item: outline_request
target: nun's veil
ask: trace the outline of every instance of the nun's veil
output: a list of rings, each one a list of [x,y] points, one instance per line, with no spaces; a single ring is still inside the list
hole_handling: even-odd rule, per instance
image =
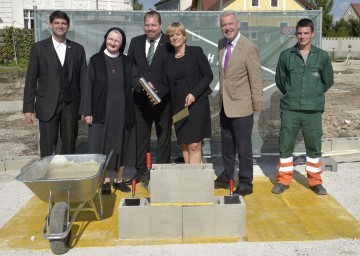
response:
[[[125,34],[123,30],[117,27],[111,27],[107,32],[104,37],[104,41],[101,47],[99,52],[103,52],[106,48],[106,40],[110,32],[115,31],[121,32],[120,33],[122,38],[122,42],[121,46],[119,50],[119,55],[122,56],[125,49],[126,43],[126,38]]]

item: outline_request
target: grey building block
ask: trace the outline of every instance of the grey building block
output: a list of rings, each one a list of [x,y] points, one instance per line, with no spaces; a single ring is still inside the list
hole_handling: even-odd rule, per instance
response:
[[[215,212],[215,236],[220,237],[235,237],[246,238],[246,205],[244,200],[242,196],[231,196],[238,198],[240,203],[236,204],[224,204],[224,197],[216,197]]]
[[[182,238],[182,222],[183,214],[181,206],[163,206],[159,207],[151,207],[151,238]]]
[[[322,166],[322,170],[325,171],[329,171],[336,172],[338,168],[338,166],[337,161],[330,157],[325,157],[327,158],[321,158]]]
[[[145,198],[140,198],[140,206],[125,206],[125,199],[122,199],[119,204],[118,211],[118,235],[119,239],[148,239],[151,235],[151,217],[150,212],[149,201]]]
[[[214,180],[215,174],[213,169],[185,169],[179,168],[183,165],[178,165],[178,168],[165,169],[164,168],[151,171],[151,179],[150,177],[151,188],[150,192],[151,204],[168,203],[194,203],[203,202],[214,203]]]
[[[183,238],[200,237],[211,237],[215,236],[215,222],[214,224],[215,216],[215,206],[183,206]]]
[[[203,170],[207,169],[212,170],[213,168],[213,167],[212,163],[194,164],[178,164],[175,163],[171,164],[154,164],[152,165],[152,169],[153,171],[160,170]]]
[[[122,199],[119,205],[118,212],[118,221],[119,225],[118,230],[118,235],[119,239],[149,239],[172,238],[178,238],[182,237],[182,206],[173,206],[151,207],[148,200],[144,198],[140,198],[140,206],[125,206],[125,199]]]

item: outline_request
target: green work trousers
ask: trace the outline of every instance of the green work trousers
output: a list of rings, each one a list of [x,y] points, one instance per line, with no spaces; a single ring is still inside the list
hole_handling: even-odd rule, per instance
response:
[[[303,111],[281,110],[281,126],[279,138],[280,154],[280,158],[287,158],[293,156],[293,154],[297,136],[300,129],[302,130],[302,136],[303,134],[306,150],[306,156],[312,158],[316,158],[321,157],[321,147],[322,125],[322,111]]]

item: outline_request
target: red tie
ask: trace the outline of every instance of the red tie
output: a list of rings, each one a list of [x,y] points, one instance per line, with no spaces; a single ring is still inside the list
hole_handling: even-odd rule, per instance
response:
[[[226,70],[227,66],[228,63],[231,55],[231,48],[232,44],[229,42],[227,46],[227,50],[224,62],[224,71]]]

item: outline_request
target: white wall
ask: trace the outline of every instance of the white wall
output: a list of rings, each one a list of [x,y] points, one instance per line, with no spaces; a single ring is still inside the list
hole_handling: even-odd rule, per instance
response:
[[[349,49],[351,50],[351,54],[353,58],[360,59],[360,38],[358,37],[345,38],[341,37],[337,38],[331,38],[325,37],[327,38],[322,38],[322,49],[323,49],[329,53],[331,58],[346,58],[348,53],[349,53]],[[347,46],[351,45],[352,47],[350,48]]]

